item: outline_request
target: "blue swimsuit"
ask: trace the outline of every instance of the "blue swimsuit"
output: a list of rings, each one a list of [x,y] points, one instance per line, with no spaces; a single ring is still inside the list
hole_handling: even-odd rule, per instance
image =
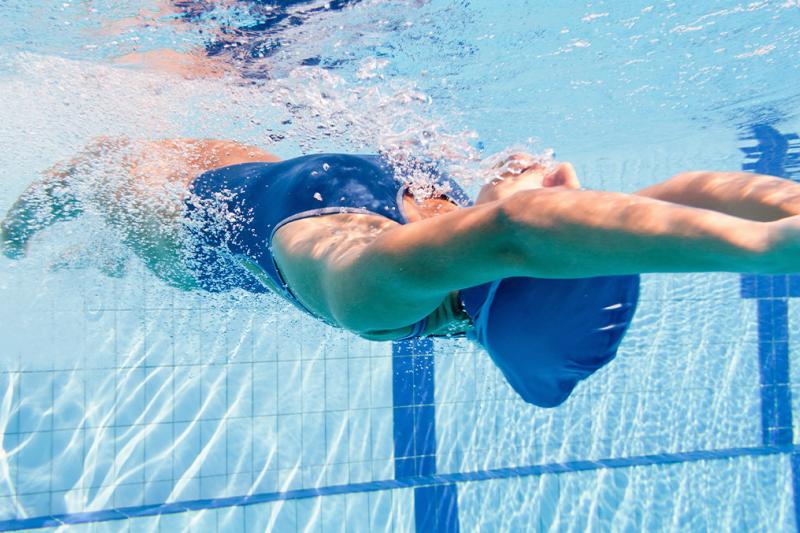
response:
[[[299,302],[283,279],[272,254],[272,239],[277,229],[292,221],[332,213],[377,214],[404,225],[407,221],[403,211],[403,196],[408,186],[395,177],[395,169],[378,156],[324,154],[301,157],[277,163],[248,163],[219,168],[203,174],[194,180],[186,206],[187,224],[193,236],[189,264],[202,288],[215,292],[239,288],[254,292],[269,291],[235,256],[257,264],[285,298],[308,313],[314,315]],[[639,277],[634,275],[571,279],[507,278],[460,290],[458,299],[475,326],[468,334],[485,348],[515,390],[529,403],[549,407],[563,403],[578,383],[612,360],[634,314],[639,292]],[[453,180],[434,174],[431,185],[440,194],[463,206],[470,205],[468,197]],[[409,338],[419,336],[425,331],[426,318],[415,324]]]
[[[191,195],[185,204],[189,230],[193,234],[191,256],[187,260],[201,288],[215,293],[239,288],[252,292],[268,292],[268,288],[248,271],[235,256],[242,256],[258,265],[279,289],[281,295],[304,311],[315,316],[297,300],[283,279],[272,255],[272,239],[278,229],[291,221],[333,213],[359,213],[380,215],[402,224],[407,223],[402,206],[407,185],[395,176],[395,170],[386,160],[377,156],[333,154],[319,154],[300,157],[275,163],[245,163],[215,169],[196,177],[190,188]],[[461,206],[469,205],[469,198],[454,180],[435,174],[433,184],[445,196]],[[425,321],[414,329],[419,332]]]

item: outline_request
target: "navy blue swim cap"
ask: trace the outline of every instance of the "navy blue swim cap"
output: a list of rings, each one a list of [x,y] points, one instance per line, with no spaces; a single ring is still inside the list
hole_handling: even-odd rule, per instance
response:
[[[525,277],[506,278],[460,291],[461,300],[475,327],[468,335],[483,346],[503,373],[511,386],[525,401],[541,407],[555,407],[564,402],[578,383],[612,360],[634,314],[639,293],[639,275],[569,279],[549,279]]]

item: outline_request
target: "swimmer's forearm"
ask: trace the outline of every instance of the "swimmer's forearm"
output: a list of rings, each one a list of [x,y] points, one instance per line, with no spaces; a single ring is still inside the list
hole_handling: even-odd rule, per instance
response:
[[[775,265],[767,265],[766,255],[770,244],[770,226],[765,223],[750,221],[709,210],[686,207],[639,196],[597,191],[563,191],[541,190],[533,194],[522,193],[508,200],[505,208],[527,269],[526,275],[545,277],[574,277],[655,272],[760,272],[773,269]]]
[[[773,221],[786,217],[800,214],[800,186],[794,182],[776,177],[744,172],[721,172],[700,171],[681,173],[666,181],[644,189],[636,194],[689,206],[713,210],[735,216],[760,221]]]

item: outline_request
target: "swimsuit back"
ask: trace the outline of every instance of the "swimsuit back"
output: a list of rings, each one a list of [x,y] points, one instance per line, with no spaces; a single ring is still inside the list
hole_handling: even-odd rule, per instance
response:
[[[282,296],[308,313],[314,315],[299,302],[283,279],[272,254],[272,239],[278,229],[289,222],[305,218],[337,213],[377,214],[404,225],[407,221],[403,209],[403,197],[408,185],[395,176],[395,169],[382,157],[367,155],[320,154],[306,156],[274,163],[245,163],[212,170],[201,175],[192,182],[186,208],[190,231],[194,236],[189,264],[203,289],[214,292],[240,288],[253,292],[268,292],[267,288],[235,258],[240,255],[257,264],[278,288]],[[435,176],[436,189],[460,205],[469,205],[469,198],[454,181],[446,177]]]

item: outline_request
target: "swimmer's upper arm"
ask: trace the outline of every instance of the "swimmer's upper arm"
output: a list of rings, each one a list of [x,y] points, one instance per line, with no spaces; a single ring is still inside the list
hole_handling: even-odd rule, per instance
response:
[[[272,242],[272,252],[282,276],[294,294],[307,309],[333,323],[357,332],[394,329],[415,322],[413,318],[406,323],[397,320],[390,285],[385,275],[376,268],[369,270],[369,248],[379,234],[400,224],[378,215],[350,214],[336,214],[293,221],[277,230]]]
[[[496,259],[503,251],[495,246],[500,243],[500,234],[495,223],[498,212],[496,206],[484,205],[456,211],[412,224],[400,225],[383,217],[372,215],[334,215],[292,222],[277,232],[273,241],[273,253],[284,277],[294,293],[309,309],[348,329],[359,332],[386,330],[405,327],[423,318],[438,307],[452,289],[464,287],[512,273],[501,268],[502,261]],[[476,276],[473,270],[460,267],[461,258],[469,257],[474,251],[473,266],[482,272]]]

